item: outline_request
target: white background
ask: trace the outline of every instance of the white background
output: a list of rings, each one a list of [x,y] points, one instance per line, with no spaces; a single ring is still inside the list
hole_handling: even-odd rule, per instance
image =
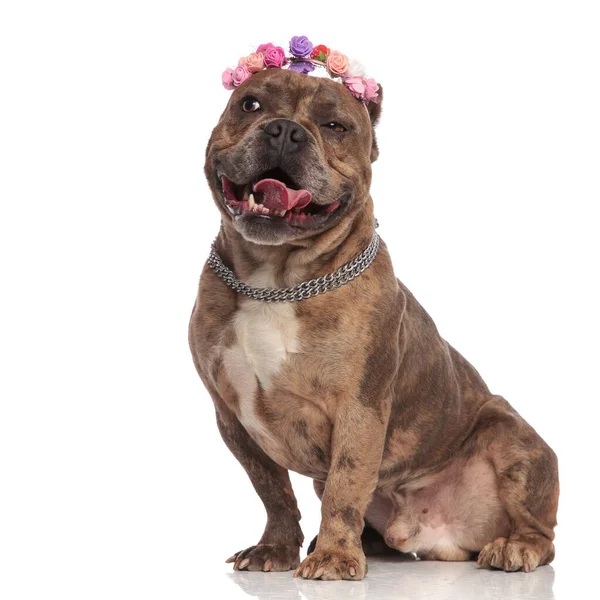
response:
[[[599,14],[597,1],[403,2],[392,4],[333,2],[260,3],[244,2],[20,2],[0,4],[0,303],[0,591],[3,598],[61,597],[66,598],[212,598],[206,591],[226,578],[225,557],[258,541],[265,514],[245,475],[219,438],[211,402],[194,370],[187,345],[187,325],[200,272],[219,221],[202,172],[205,143],[229,96],[220,83],[221,72],[261,43],[271,41],[284,46],[292,35],[303,35],[358,58],[384,87],[383,117],[378,132],[382,157],[374,166],[373,192],[381,234],[392,251],[396,272],[435,319],[442,334],[478,368],[494,392],[503,394],[556,450],[560,460],[562,494],[557,533],[556,596],[565,599],[581,574],[597,570],[598,502],[594,491],[598,469],[598,257],[598,219],[600,147]],[[307,541],[318,531],[319,506],[309,481],[294,475]]]

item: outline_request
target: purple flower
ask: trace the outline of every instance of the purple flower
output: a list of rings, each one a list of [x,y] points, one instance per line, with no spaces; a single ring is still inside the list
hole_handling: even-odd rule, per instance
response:
[[[307,74],[311,72],[315,69],[314,65],[308,61],[296,61],[289,65],[289,70],[296,71],[300,73]]]
[[[313,48],[313,44],[310,42],[306,36],[294,36],[290,41],[290,50],[292,54],[298,57],[303,58],[309,56]]]

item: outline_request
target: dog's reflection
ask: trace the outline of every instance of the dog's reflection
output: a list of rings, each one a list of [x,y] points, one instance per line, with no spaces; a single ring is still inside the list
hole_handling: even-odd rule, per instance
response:
[[[479,600],[517,600],[534,598],[538,600],[556,600],[553,592],[554,570],[549,566],[542,567],[531,573],[505,573],[501,571],[477,569],[473,562],[427,562],[391,557],[370,557],[369,562],[369,571],[365,580],[357,582],[338,581],[334,582],[311,581],[292,577],[291,572],[281,573],[239,572],[232,573],[228,576],[247,594],[260,600],[271,600],[278,598],[305,600],[332,600],[341,599],[364,600],[406,600],[425,596],[431,600],[467,600],[471,598]]]
[[[270,572],[259,572],[238,571],[228,574],[228,578],[236,584],[247,594],[252,597],[261,600],[271,600],[275,598],[284,598],[287,600],[298,600],[302,599],[300,592],[296,585],[296,580],[292,578],[292,571],[278,573]]]

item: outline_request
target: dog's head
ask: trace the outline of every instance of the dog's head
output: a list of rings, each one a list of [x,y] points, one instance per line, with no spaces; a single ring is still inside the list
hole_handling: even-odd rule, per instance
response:
[[[308,76],[294,71],[278,69],[269,69],[255,74],[233,91],[229,102],[210,138],[206,153],[205,173],[215,201],[225,219],[229,220],[245,239],[260,244],[277,245],[307,238],[334,226],[345,215],[349,216],[362,209],[368,197],[371,180],[371,164],[379,155],[373,127],[380,116],[381,104],[369,103],[368,110],[342,85],[328,78]]]

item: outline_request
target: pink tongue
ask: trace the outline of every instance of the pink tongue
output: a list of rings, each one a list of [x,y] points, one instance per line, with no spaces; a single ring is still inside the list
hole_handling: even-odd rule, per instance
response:
[[[311,201],[312,193],[306,190],[294,190],[287,187],[280,181],[273,179],[263,179],[253,186],[253,192],[262,192],[264,196],[261,203],[270,210],[285,211],[295,208],[302,209]]]

